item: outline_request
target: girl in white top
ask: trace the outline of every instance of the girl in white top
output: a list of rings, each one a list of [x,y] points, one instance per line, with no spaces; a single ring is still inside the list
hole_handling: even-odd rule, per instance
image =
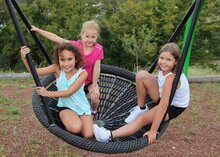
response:
[[[94,134],[97,140],[103,142],[108,142],[109,139],[121,137],[128,136],[133,134],[148,124],[152,123],[150,130],[146,132],[143,136],[148,135],[148,140],[149,144],[155,143],[157,131],[166,112],[169,104],[169,100],[175,75],[180,59],[180,50],[178,46],[174,43],[168,43],[161,48],[159,57],[158,62],[158,67],[159,71],[157,79],[146,71],[141,71],[137,73],[136,78],[136,89],[138,104],[131,113],[125,120],[125,122],[129,123],[116,130],[112,131],[107,130],[103,127],[100,127],[94,123],[93,128]],[[170,107],[165,117],[165,121],[175,118],[181,114],[189,104],[190,94],[189,85],[186,76],[182,73],[173,99]],[[147,93],[157,105],[148,111],[147,107],[145,106],[145,102]]]
[[[182,73],[180,77],[181,86],[176,90],[175,95],[173,98],[172,103],[171,101],[171,106],[174,106],[182,108],[186,108],[188,106],[189,102],[189,98],[190,98],[189,94],[190,94],[189,90],[189,86],[188,81],[184,73]],[[165,75],[163,75],[163,71],[159,71],[158,74],[158,80],[160,96],[161,97],[163,89],[164,82],[166,78],[167,77],[173,73],[171,72]]]
[[[77,134],[81,134],[84,138],[89,138],[93,137],[92,124],[93,126],[93,118],[91,114],[90,105],[86,97],[85,93],[83,89],[85,81],[88,75],[86,71],[81,68],[82,64],[82,56],[79,51],[76,47],[69,43],[65,43],[60,45],[55,50],[55,63],[49,66],[42,68],[36,68],[37,74],[41,76],[51,74],[49,73],[54,73],[57,78],[56,82],[57,84],[58,91],[48,91],[43,87],[37,87],[37,93],[42,96],[47,97],[54,97],[59,98],[58,103],[59,116],[67,131],[71,133]],[[24,63],[28,71],[31,72],[27,62],[26,58],[26,54],[30,52],[30,49],[25,46],[21,48],[21,56]]]

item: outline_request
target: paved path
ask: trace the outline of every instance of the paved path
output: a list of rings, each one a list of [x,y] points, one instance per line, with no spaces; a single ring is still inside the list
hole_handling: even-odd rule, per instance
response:
[[[189,76],[188,78],[189,82],[203,83],[206,82],[219,82],[220,84],[220,75],[213,75],[211,76]],[[29,74],[31,73],[0,73],[0,79],[10,79],[25,78],[31,78],[33,77]]]

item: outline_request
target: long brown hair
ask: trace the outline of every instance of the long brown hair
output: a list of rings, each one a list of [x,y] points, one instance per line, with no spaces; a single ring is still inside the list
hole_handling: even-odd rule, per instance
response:
[[[67,50],[72,52],[73,53],[75,57],[76,63],[75,65],[76,69],[80,69],[78,68],[82,67],[83,63],[83,57],[77,47],[76,47],[69,43],[64,43],[60,45],[59,45],[55,48],[54,57],[54,63],[58,65],[60,65],[59,62],[59,55],[63,50]]]
[[[173,43],[168,43],[163,46],[160,50],[159,56],[161,53],[162,53],[167,51],[171,53],[171,54],[175,59],[177,63],[172,70],[173,73],[176,73],[180,60],[181,56],[181,51],[179,47],[176,43],[172,42]]]

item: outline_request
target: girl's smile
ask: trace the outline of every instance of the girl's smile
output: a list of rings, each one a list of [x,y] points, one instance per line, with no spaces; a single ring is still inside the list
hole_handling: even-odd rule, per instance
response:
[[[159,57],[158,63],[159,67],[163,72],[164,76],[165,75],[173,70],[174,67],[177,63],[175,59],[172,54],[168,51],[164,51],[166,52],[162,52]]]
[[[60,66],[65,72],[66,73],[74,72],[76,60],[75,61],[75,57],[74,55],[71,51],[67,50],[63,50],[59,55],[59,62]]]
[[[82,33],[82,39],[84,46],[89,47],[93,47],[94,43],[95,44],[98,37],[98,32],[95,30],[91,29],[87,29],[83,32]]]

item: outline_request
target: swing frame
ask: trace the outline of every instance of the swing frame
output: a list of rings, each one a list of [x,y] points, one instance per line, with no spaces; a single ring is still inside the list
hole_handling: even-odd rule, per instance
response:
[[[33,101],[32,101],[34,113],[43,126],[48,129],[48,131],[72,145],[79,148],[91,151],[103,153],[123,153],[135,151],[143,148],[148,145],[148,140],[147,136],[134,139],[121,141],[117,141],[106,143],[104,143],[93,140],[86,139],[80,136],[71,134],[61,127],[56,124],[52,113],[50,108],[50,104],[46,98],[38,95],[35,90],[33,94]],[[180,23],[168,41],[169,42],[173,42],[177,36],[183,28],[190,16],[192,15],[192,19],[189,30],[183,50],[180,62],[174,82],[169,100],[169,105],[167,110],[169,110],[170,104],[174,96],[176,90],[186,57],[193,32],[195,28],[196,23],[202,2],[202,0],[195,0],[192,4]],[[33,37],[35,41],[40,48],[43,54],[47,60],[50,65],[51,61],[48,56],[43,46],[34,31],[30,31],[31,27],[22,11],[16,1],[17,0],[5,0],[17,33],[22,46],[27,46],[23,33],[20,27],[13,8],[12,4],[13,4],[18,13]],[[126,82],[130,82],[132,87],[135,87],[135,75],[131,72],[121,68],[107,65],[101,65],[101,78],[109,75],[113,78],[118,78]],[[49,89],[52,84],[55,79],[54,75],[50,75],[40,80],[37,74],[30,53],[26,57],[34,80],[37,87],[42,86],[47,86]],[[168,126],[169,122],[162,121],[159,130],[159,138],[165,132]],[[148,71],[151,73],[153,72],[156,66],[158,57],[153,63]],[[97,116],[97,120],[99,120]],[[132,106],[129,107],[132,108]]]

